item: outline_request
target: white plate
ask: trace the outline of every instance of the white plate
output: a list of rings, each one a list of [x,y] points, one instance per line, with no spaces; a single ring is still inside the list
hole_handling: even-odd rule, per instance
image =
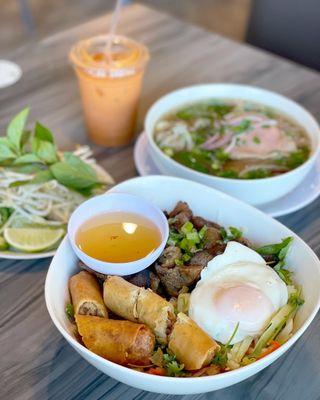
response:
[[[69,343],[81,356],[98,369],[113,378],[137,388],[155,392],[171,394],[192,394],[206,392],[223,388],[242,381],[271,364],[289,349],[308,327],[318,311],[320,302],[320,262],[314,253],[302,239],[283,225],[257,209],[210,187],[188,180],[164,176],[137,177],[123,182],[111,189],[111,192],[123,192],[139,196],[151,202],[163,210],[171,210],[179,199],[186,201],[195,214],[216,222],[224,226],[235,226],[243,229],[247,238],[258,245],[276,242],[287,236],[293,236],[294,240],[291,248],[287,256],[287,261],[294,274],[296,282],[301,285],[305,302],[296,315],[294,333],[291,338],[278,349],[265,357],[247,366],[231,371],[213,376],[184,379],[180,378],[164,377],[143,373],[124,367],[109,361],[93,353],[78,342],[74,334],[74,327],[68,320],[65,314],[65,305],[70,299],[68,291],[68,281],[71,276],[79,271],[77,264],[77,258],[67,238],[60,245],[52,261],[48,271],[45,286],[45,294],[46,304],[53,323]],[[311,351],[306,344],[306,352]]]
[[[56,249],[50,251],[35,253],[18,252],[10,251],[0,251],[0,258],[8,259],[21,260],[32,260],[53,257],[56,252]],[[100,179],[106,182],[114,182],[113,179],[107,171],[103,169],[100,165],[94,164],[96,165],[93,165]]]
[[[279,199],[256,207],[262,211],[274,217],[282,216],[298,210],[306,206],[315,200],[320,194],[320,158],[318,158],[315,165],[305,178],[302,183],[297,186],[293,191]],[[141,176],[156,175],[161,174],[161,173],[154,163],[149,152],[147,138],[145,131],[137,138],[134,149],[134,160],[137,171]]]

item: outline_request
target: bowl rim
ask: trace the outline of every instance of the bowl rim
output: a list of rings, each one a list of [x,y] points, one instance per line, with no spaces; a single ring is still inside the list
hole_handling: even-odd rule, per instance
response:
[[[161,248],[161,253],[165,245],[169,235],[169,228],[167,220],[161,209],[145,199],[130,193],[108,191],[104,193],[90,198],[83,202],[74,210],[69,218],[66,235],[73,250],[79,259],[85,262],[82,257],[87,259],[92,263],[96,263],[100,264],[101,268],[105,268],[104,272],[97,270],[91,265],[88,266],[97,272],[108,274],[112,274],[112,272],[108,272],[107,269],[112,270],[113,269],[120,270],[122,265],[125,268],[132,268],[131,274],[137,273],[149,267],[153,262],[152,260],[145,265],[143,263],[154,258],[154,256]],[[88,207],[92,203],[102,201],[107,196],[129,198],[143,202],[151,207],[163,222],[163,230],[159,225],[152,221],[159,231],[161,235],[161,241],[157,248],[155,248],[152,252],[141,258],[133,261],[115,263],[101,260],[93,257],[89,255],[77,246],[76,241],[76,232],[82,224],[83,224],[93,217],[87,217],[79,224],[77,229],[74,228],[75,220],[77,213],[81,212],[81,209]],[[102,212],[94,213],[94,216],[104,213],[113,212],[109,208]],[[75,231],[72,235],[71,231]],[[143,214],[139,213],[140,217]],[[137,266],[141,263],[141,266]]]
[[[50,291],[49,287],[51,279],[51,275],[53,275],[53,259],[48,270],[45,282],[45,300],[47,309],[54,324],[62,335],[80,354],[83,352],[89,357],[93,357],[94,360],[116,370],[121,371],[132,376],[140,377],[151,383],[160,381],[164,383],[180,382],[183,383],[187,378],[187,382],[191,385],[196,382],[217,381],[238,376],[243,371],[247,371],[249,377],[255,374],[272,363],[283,354],[299,339],[309,326],[315,317],[320,307],[320,288],[318,291],[315,305],[307,318],[300,328],[294,332],[290,339],[273,352],[258,360],[250,364],[237,369],[211,376],[193,377],[184,378],[178,377],[168,377],[158,376],[134,370],[125,366],[120,365],[106,359],[94,353],[78,342],[60,323],[54,311],[49,295]],[[320,276],[320,260],[312,249],[303,239],[280,222],[252,206],[225,193],[200,183],[181,178],[158,175],[153,175],[146,177],[136,177],[122,182],[110,190],[113,190],[124,182],[138,180],[148,180],[154,178],[165,181],[170,180],[171,182],[180,181],[187,183],[192,183],[200,188],[214,192],[218,192],[220,196],[233,201],[247,208],[254,209],[255,213],[260,214],[267,218],[272,220],[274,225],[288,230],[292,236],[302,242],[312,256],[318,269]],[[60,248],[68,245],[72,248],[66,236],[59,246],[55,257],[59,254]],[[242,382],[245,378],[238,381]]]
[[[270,182],[279,181],[315,163],[316,160],[320,153],[320,125],[313,115],[304,107],[295,101],[279,93],[256,86],[238,84],[234,83],[212,83],[193,85],[180,88],[172,91],[162,96],[154,102],[148,110],[144,122],[144,130],[146,133],[148,143],[157,154],[159,157],[164,159],[173,166],[183,171],[191,172],[196,176],[209,179],[216,180],[221,182],[226,181],[236,185],[245,184],[251,182]],[[148,131],[147,126],[149,123],[151,114],[158,106],[162,102],[173,95],[192,89],[205,89],[212,87],[222,88],[224,87],[232,89],[251,90],[258,92],[262,94],[275,96],[279,99],[299,108],[301,112],[307,116],[315,125],[317,129],[318,137],[317,143],[313,150],[313,152],[307,160],[299,166],[289,171],[283,173],[279,175],[270,177],[253,179],[242,179],[222,177],[208,174],[195,170],[176,161],[164,153],[155,142],[154,137],[154,129]],[[193,102],[191,101],[180,102],[180,107],[184,104],[190,104]],[[288,114],[295,121],[295,117]],[[264,104],[263,101],[259,101],[259,104]],[[310,139],[310,137],[308,130],[306,130],[307,133]],[[237,97],[241,100],[241,95]],[[274,110],[278,110],[275,106]]]

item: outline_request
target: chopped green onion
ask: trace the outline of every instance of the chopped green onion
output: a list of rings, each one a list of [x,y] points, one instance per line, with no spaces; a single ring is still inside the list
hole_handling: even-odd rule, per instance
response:
[[[189,221],[185,222],[182,226],[181,229],[180,229],[182,233],[186,234],[192,232],[193,226],[193,224]]]

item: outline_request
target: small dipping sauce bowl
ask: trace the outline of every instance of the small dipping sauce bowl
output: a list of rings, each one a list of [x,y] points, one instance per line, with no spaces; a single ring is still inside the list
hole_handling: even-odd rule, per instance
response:
[[[123,193],[109,193],[91,198],[80,205],[72,214],[69,220],[68,227],[68,237],[72,247],[78,258],[94,271],[105,274],[117,275],[121,276],[133,274],[143,270],[152,264],[161,254],[166,244],[169,233],[168,221],[161,209],[144,199],[134,195]],[[161,240],[158,247],[144,257],[134,261],[126,262],[109,262],[100,260],[90,256],[80,249],[76,240],[77,233],[80,227],[86,222],[92,218],[103,214],[112,213],[120,213],[118,212],[131,213],[149,220],[158,228]]]

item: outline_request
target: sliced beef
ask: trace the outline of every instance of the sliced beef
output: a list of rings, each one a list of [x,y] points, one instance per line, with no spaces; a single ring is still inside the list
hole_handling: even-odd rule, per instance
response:
[[[169,213],[169,217],[173,219],[173,221],[172,225],[178,230],[183,226],[183,224],[190,220],[193,214],[189,207],[187,203],[179,201],[173,210]]]
[[[180,259],[182,254],[180,248],[175,246],[169,246],[164,249],[158,261],[163,267],[167,268],[171,268],[175,266],[175,260]]]
[[[209,251],[203,250],[198,252],[189,260],[190,265],[199,265],[203,267],[206,267],[208,262],[213,258],[213,255],[208,252]]]
[[[165,268],[158,264],[154,266],[162,284],[169,295],[176,297],[183,286],[189,287],[198,281],[200,276],[201,270],[204,268],[200,265],[176,266],[173,268]]]
[[[171,218],[175,217],[179,214],[183,212],[189,215],[189,220],[192,216],[192,212],[187,203],[182,201],[179,201],[176,205],[174,209],[169,213],[169,217]]]
[[[78,264],[79,268],[88,272],[96,276],[99,280],[104,281],[107,279],[107,275],[105,274],[100,273],[93,270],[81,261],[79,261]]]
[[[155,293],[159,293],[158,292],[160,288],[160,283],[161,285],[160,279],[156,273],[152,272],[150,272],[150,286],[151,290],[155,292]]]
[[[123,276],[124,279],[137,286],[142,287],[149,288],[151,284],[150,273],[151,273],[149,269],[145,269],[135,274],[130,275],[126,276]]]
[[[204,239],[204,248],[206,249],[210,249],[218,243],[221,243],[222,239],[220,230],[214,227],[208,227],[205,234]]]
[[[240,242],[238,243],[242,244],[250,248],[252,248],[253,247],[248,239],[244,238],[245,237],[241,237],[235,241]]]
[[[221,226],[218,224],[207,220],[201,217],[197,216],[193,216],[191,220],[191,221],[196,229],[199,230],[204,226],[212,227],[216,228],[220,230]]]

